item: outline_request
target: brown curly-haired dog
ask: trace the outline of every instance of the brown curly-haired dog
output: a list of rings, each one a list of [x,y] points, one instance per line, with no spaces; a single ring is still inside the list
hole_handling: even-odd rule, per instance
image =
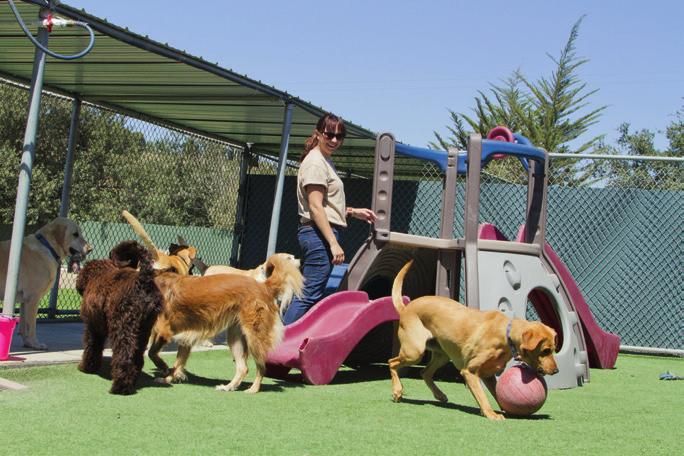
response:
[[[110,392],[114,394],[135,394],[135,384],[144,364],[144,354],[151,330],[163,306],[163,297],[154,281],[155,273],[150,253],[141,245],[134,241],[123,241],[110,251],[110,259],[93,260],[86,263],[78,276],[76,287],[82,298],[80,315],[86,326],[83,338],[84,350],[79,369],[87,373],[94,373],[99,371],[102,361],[102,354],[106,339],[109,338],[112,350],[111,373],[113,382]]]

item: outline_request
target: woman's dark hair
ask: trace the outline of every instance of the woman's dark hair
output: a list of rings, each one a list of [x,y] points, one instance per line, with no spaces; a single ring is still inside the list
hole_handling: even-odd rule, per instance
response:
[[[318,139],[316,136],[316,132],[322,133],[326,131],[336,132],[339,131],[342,135],[346,137],[346,127],[342,118],[330,113],[327,113],[318,120],[314,131],[310,137],[305,142],[304,151],[300,159],[303,161],[309,151],[316,147],[318,144]]]

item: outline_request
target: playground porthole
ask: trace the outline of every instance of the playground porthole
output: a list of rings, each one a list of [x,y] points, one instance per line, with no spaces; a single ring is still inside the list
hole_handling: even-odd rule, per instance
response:
[[[514,290],[518,290],[521,285],[521,275],[520,273],[512,262],[508,260],[506,260],[503,265],[503,271],[507,281]]]
[[[512,318],[514,317],[513,307],[511,303],[507,298],[504,297],[500,299],[497,307],[499,311],[500,311],[504,314]]]

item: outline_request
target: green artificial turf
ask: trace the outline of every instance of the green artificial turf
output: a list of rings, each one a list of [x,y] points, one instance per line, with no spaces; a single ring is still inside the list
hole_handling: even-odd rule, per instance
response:
[[[436,402],[414,369],[404,378],[405,401],[393,404],[387,366],[371,366],[361,371],[341,369],[332,385],[318,386],[268,379],[258,395],[215,391],[214,386],[227,380],[233,371],[233,363],[227,351],[194,352],[187,366],[192,374],[187,383],[171,386],[153,384],[151,363],[147,362],[139,393],[125,397],[108,394],[110,383],[105,368],[99,376],[80,373],[74,364],[0,370],[0,377],[28,386],[22,391],[0,390],[0,423],[4,432],[0,455],[27,455],[230,454],[243,455],[455,455],[544,454],[591,455],[621,454],[675,455],[681,453],[684,400],[684,381],[663,381],[658,378],[665,370],[684,375],[684,360],[678,358],[620,355],[616,370],[591,370],[591,381],[583,387],[566,390],[551,390],[543,408],[534,416],[493,423],[480,416],[474,400],[463,384],[446,380],[438,382],[449,398],[447,405]],[[247,379],[253,379],[253,367]]]

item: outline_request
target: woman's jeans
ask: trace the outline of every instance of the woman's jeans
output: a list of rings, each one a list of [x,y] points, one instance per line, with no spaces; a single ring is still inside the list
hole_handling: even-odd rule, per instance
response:
[[[294,298],[287,309],[283,317],[283,322],[286,326],[296,321],[300,318],[316,303],[323,297],[326,285],[333,268],[331,251],[328,244],[317,227],[309,226],[300,226],[298,230],[298,240],[303,256],[302,272],[304,277],[304,286],[301,298]],[[339,242],[340,236],[339,231],[333,227],[333,232]]]

